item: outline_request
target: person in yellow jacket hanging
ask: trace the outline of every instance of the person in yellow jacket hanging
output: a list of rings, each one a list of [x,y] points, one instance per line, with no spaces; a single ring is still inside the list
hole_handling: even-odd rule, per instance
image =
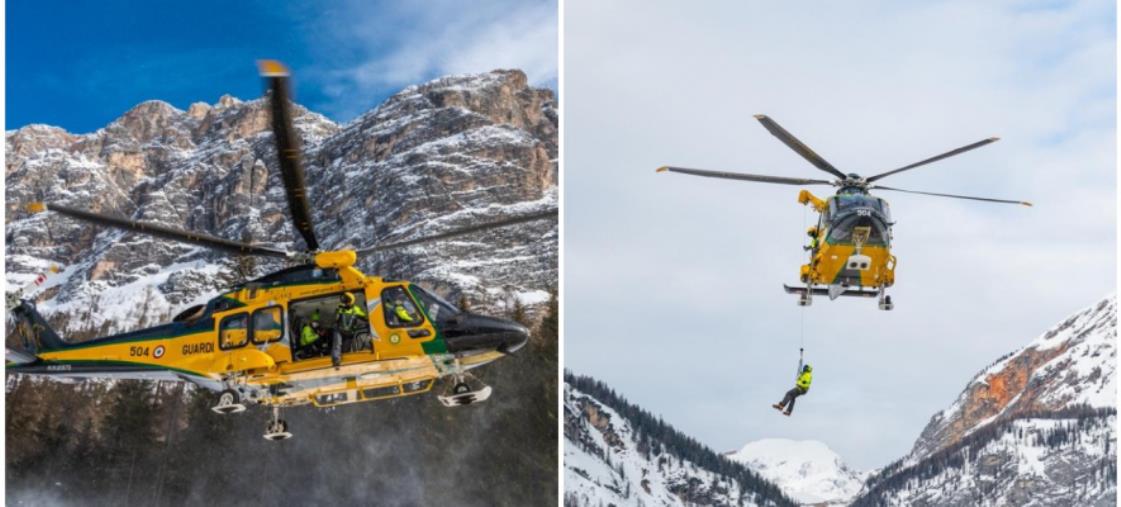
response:
[[[794,406],[796,398],[807,393],[812,381],[812,368],[809,364],[805,364],[801,370],[797,378],[795,387],[786,393],[785,396],[781,402],[773,405],[773,407],[783,412],[784,415],[790,416]]]

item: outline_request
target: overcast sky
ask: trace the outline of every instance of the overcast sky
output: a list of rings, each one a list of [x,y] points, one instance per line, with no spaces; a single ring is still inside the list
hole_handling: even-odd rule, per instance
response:
[[[1080,309],[1115,291],[1115,14],[1113,1],[873,2],[815,3],[813,9],[777,2],[604,2],[569,0],[565,4],[565,347],[567,368],[602,379],[631,400],[720,451],[736,449],[752,440],[769,437],[821,440],[861,470],[881,466],[907,453],[932,414],[948,405],[977,371]],[[804,314],[806,358],[815,366],[815,384],[788,419],[770,408],[793,383],[803,312],[780,286],[797,281],[806,223],[814,217],[795,202],[799,188],[654,173],[663,164],[791,176],[826,177],[775,139],[751,116],[765,112],[840,169],[871,175],[994,135],[1002,141],[883,181],[902,188],[1034,201],[1034,208],[888,193],[896,222],[894,252],[899,257],[894,312],[880,312],[872,300],[816,301]]]

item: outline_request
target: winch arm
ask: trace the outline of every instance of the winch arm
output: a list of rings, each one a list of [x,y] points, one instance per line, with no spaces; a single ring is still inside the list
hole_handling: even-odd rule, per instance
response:
[[[827,202],[815,196],[807,190],[804,189],[799,192],[798,198],[798,202],[802,204],[810,203],[818,213],[823,213],[827,207]]]

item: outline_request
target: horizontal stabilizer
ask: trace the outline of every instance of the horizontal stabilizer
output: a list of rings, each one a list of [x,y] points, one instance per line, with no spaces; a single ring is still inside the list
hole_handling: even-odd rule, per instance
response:
[[[839,296],[861,297],[872,298],[879,296],[879,291],[875,290],[853,289],[846,289],[839,294]],[[792,294],[804,294],[807,289],[803,286],[793,287],[784,284],[785,292]],[[829,290],[825,287],[815,287],[810,290],[813,295],[818,295],[829,296]]]
[[[32,363],[37,360],[36,356],[28,352],[6,348],[6,363],[14,365],[19,365]]]

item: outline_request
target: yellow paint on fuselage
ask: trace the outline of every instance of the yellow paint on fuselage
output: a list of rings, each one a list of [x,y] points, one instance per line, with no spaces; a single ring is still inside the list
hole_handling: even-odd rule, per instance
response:
[[[846,263],[849,257],[855,254],[855,246],[851,244],[829,244],[822,241],[822,246],[816,251],[810,264],[803,265],[802,276],[810,275],[810,279],[814,284],[827,285],[835,283],[839,274],[846,268]],[[872,288],[889,287],[894,284],[894,256],[890,254],[890,249],[883,246],[876,246],[864,245],[861,250],[861,254],[868,256],[871,260],[869,268],[859,272],[860,276],[859,286]]]
[[[388,326],[380,305],[371,306],[388,287],[408,287],[404,281],[388,282],[377,276],[366,276],[353,267],[354,251],[320,253],[316,257],[316,265],[338,269],[340,281],[283,284],[267,287],[246,287],[222,295],[237,307],[212,313],[213,327],[188,334],[82,346],[39,354],[44,361],[71,362],[125,363],[150,366],[207,378],[216,381],[230,380],[235,383],[262,388],[282,384],[288,386],[286,395],[263,398],[264,402],[288,405],[304,404],[324,393],[350,389],[370,389],[433,380],[446,374],[439,364],[451,359],[439,345],[426,352],[425,344],[438,339],[437,331],[429,319],[406,328]],[[267,343],[245,337],[246,330],[227,331],[226,342],[250,342],[237,348],[224,351],[219,345],[219,330],[223,319],[244,315],[251,322],[255,311],[276,306],[281,306],[289,340],[297,340],[299,330],[290,328],[288,302],[359,290],[364,291],[373,349],[344,353],[339,367],[334,367],[327,356],[293,361],[291,348],[286,341]],[[503,357],[499,352],[488,352],[462,358],[461,365],[466,369]],[[278,336],[275,331],[268,330],[265,338]],[[410,330],[425,336],[414,338],[409,335]],[[402,389],[398,396],[413,394]],[[350,402],[370,400],[351,398]]]
[[[838,276],[846,269],[848,258],[857,253],[855,244],[850,242],[831,243],[827,241],[833,226],[823,218],[819,220],[816,242],[818,248],[812,253],[810,263],[801,265],[799,278],[803,283],[809,282],[815,285],[831,285],[842,282],[852,285],[868,288],[885,288],[894,285],[894,271],[896,260],[887,244],[863,244],[859,253],[869,257],[869,269],[859,270],[859,280],[838,280]],[[804,205],[810,205],[820,216],[826,213],[830,203],[836,196],[820,199],[807,190],[800,190],[797,201]],[[885,237],[890,238],[890,224],[884,233]]]

